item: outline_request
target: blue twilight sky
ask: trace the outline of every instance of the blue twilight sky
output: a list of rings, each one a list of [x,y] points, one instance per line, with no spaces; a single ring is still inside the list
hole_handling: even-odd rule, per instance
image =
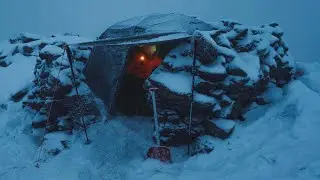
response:
[[[285,32],[284,38],[296,59],[305,61],[320,60],[320,50],[318,50],[318,42],[320,42],[320,0],[0,0],[0,40],[6,39],[12,35],[22,32],[27,32],[44,35],[67,32],[76,32],[85,37],[94,38],[98,36],[107,27],[119,21],[138,15],[144,15],[152,13],[164,13],[177,12],[197,16],[201,19],[207,21],[217,21],[221,19],[234,19],[246,25],[260,25],[273,22],[278,22]]]

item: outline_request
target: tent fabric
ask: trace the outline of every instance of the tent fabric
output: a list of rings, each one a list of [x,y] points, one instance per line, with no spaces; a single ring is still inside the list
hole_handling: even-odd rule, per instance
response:
[[[192,35],[194,31],[199,30],[205,31],[213,29],[213,26],[198,19],[196,17],[188,16],[181,14],[176,14],[173,13],[169,14],[154,14],[147,16],[141,16],[132,18],[118,23],[114,25],[109,28],[101,35],[99,39],[114,38],[142,35],[150,34],[165,33],[186,33]]]

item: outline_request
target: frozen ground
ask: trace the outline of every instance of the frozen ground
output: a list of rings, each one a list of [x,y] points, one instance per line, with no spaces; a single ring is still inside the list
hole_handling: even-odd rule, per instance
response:
[[[80,132],[71,137],[72,147],[61,152],[58,156],[47,158],[45,162],[40,162],[40,168],[36,168],[35,164],[39,151],[37,147],[37,138],[31,135],[30,123],[34,115],[21,109],[21,104],[8,102],[6,108],[0,108],[0,179],[30,179],[34,180],[53,179],[73,180],[80,179],[114,179],[147,180],[180,179],[186,180],[197,179],[238,179],[254,180],[258,179],[289,180],[302,179],[307,180],[320,179],[320,146],[319,142],[320,112],[320,84],[318,79],[320,72],[320,63],[298,63],[306,72],[303,77],[290,83],[283,91],[283,97],[278,101],[263,107],[252,106],[250,111],[245,116],[249,119],[244,123],[238,123],[234,133],[231,138],[225,141],[211,140],[216,146],[214,151],[207,155],[200,155],[187,159],[182,149],[173,149],[174,164],[162,164],[154,160],[144,160],[144,155],[151,144],[151,119],[138,117],[132,118],[118,117],[107,122],[103,121],[90,127],[89,136],[92,141],[91,145],[84,145],[84,135]],[[19,60],[19,58],[14,60],[11,66],[0,70],[1,79],[0,83],[1,101],[6,101],[10,94],[30,82],[33,76],[34,59]]]

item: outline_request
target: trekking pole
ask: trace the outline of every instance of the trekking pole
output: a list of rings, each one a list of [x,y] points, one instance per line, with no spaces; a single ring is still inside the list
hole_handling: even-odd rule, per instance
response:
[[[158,116],[156,106],[156,102],[155,91],[159,88],[150,88],[149,91],[151,94],[153,106],[154,118],[155,131],[154,134],[156,141],[156,143],[159,147],[160,145],[159,129],[158,119]]]
[[[72,75],[72,81],[75,88],[78,102],[80,103],[81,101],[78,91],[78,89],[76,83],[75,74],[73,68],[72,57],[72,53],[68,45],[65,45],[64,47],[67,53],[67,55],[69,62]],[[87,130],[84,119],[82,113],[81,114],[81,119],[85,134],[86,138],[86,144],[89,144],[90,142],[90,141],[87,134]]]
[[[193,35],[193,58],[192,73],[191,71],[192,75],[192,82],[191,93],[190,112],[189,116],[188,131],[189,137],[191,140],[191,126],[192,120],[194,97],[195,81],[196,70],[195,65],[196,67],[196,49],[197,43],[195,39],[195,35]],[[188,154],[190,157],[190,144],[188,144]]]

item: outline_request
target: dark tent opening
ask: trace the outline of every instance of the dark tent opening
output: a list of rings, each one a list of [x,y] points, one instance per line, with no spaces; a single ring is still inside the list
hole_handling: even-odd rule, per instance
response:
[[[115,102],[115,104],[119,113],[129,116],[137,115],[142,116],[152,116],[152,108],[148,105],[147,96],[148,91],[143,87],[145,81],[151,74],[162,62],[165,57],[169,52],[171,50],[179,44],[177,43],[165,43],[167,44],[151,45],[132,47],[129,51],[127,57],[128,58],[126,67],[124,75],[119,88]]]

